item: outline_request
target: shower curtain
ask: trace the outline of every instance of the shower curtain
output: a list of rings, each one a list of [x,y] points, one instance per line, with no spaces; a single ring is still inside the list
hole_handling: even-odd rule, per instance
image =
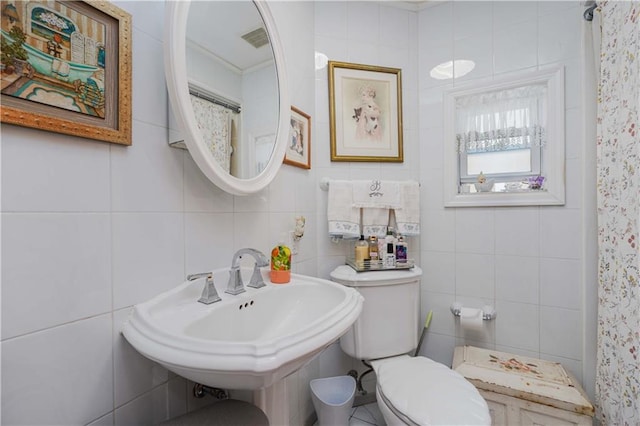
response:
[[[640,425],[640,179],[640,1],[598,1],[601,33],[597,123],[597,208],[599,265],[597,370],[596,375],[596,402],[599,420],[606,425]]]
[[[194,95],[190,95],[192,105],[198,126],[202,134],[203,139],[211,154],[226,172],[230,172],[231,165],[232,145],[232,123],[234,116],[234,112],[222,106],[213,103]]]

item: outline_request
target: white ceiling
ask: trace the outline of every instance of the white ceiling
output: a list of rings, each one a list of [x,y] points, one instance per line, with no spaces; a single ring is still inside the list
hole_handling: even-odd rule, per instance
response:
[[[236,68],[240,72],[273,60],[272,51],[268,45],[256,49],[240,37],[245,34],[264,25],[262,19],[252,1],[193,1],[190,7],[187,28],[187,38],[189,42],[197,45]]]
[[[230,1],[192,1],[188,19],[187,38],[192,47],[195,44],[229,65],[239,73],[273,60],[271,49],[267,46],[256,49],[241,38],[242,35],[263,25],[261,17],[252,1]],[[419,10],[442,2],[431,0],[386,0],[387,5],[409,10]]]

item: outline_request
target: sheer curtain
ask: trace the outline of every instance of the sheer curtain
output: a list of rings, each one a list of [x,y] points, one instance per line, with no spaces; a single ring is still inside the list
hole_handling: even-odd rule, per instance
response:
[[[542,146],[546,143],[545,120],[546,115],[545,110],[546,86],[531,85],[493,92],[467,96],[456,100],[456,133],[459,151],[471,153],[500,151],[529,148],[533,146]]]
[[[597,122],[597,207],[599,266],[597,367],[596,372],[596,402],[601,422],[607,425],[640,425],[640,116],[640,1],[599,1],[601,25],[600,64]]]

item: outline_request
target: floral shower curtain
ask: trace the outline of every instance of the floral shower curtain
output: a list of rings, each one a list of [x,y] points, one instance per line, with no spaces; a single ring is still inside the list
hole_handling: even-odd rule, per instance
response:
[[[597,142],[597,185],[599,272],[598,346],[596,384],[596,402],[601,422],[606,425],[640,425],[640,117],[640,1],[598,1],[601,21],[601,66],[598,93]]]
[[[213,103],[194,95],[190,95],[191,101],[196,119],[204,140],[212,155],[220,165],[226,172],[230,172],[232,149],[231,141],[232,135],[232,121],[234,113],[229,109]]]

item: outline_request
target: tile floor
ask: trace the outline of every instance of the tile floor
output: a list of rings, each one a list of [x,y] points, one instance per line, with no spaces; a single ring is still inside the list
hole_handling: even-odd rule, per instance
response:
[[[354,407],[349,423],[349,426],[368,426],[372,425],[379,426],[387,426],[380,411],[376,402],[370,404]]]
[[[380,411],[376,402],[356,407],[353,408],[349,423],[349,426],[387,426]],[[317,421],[313,426],[318,426]]]

